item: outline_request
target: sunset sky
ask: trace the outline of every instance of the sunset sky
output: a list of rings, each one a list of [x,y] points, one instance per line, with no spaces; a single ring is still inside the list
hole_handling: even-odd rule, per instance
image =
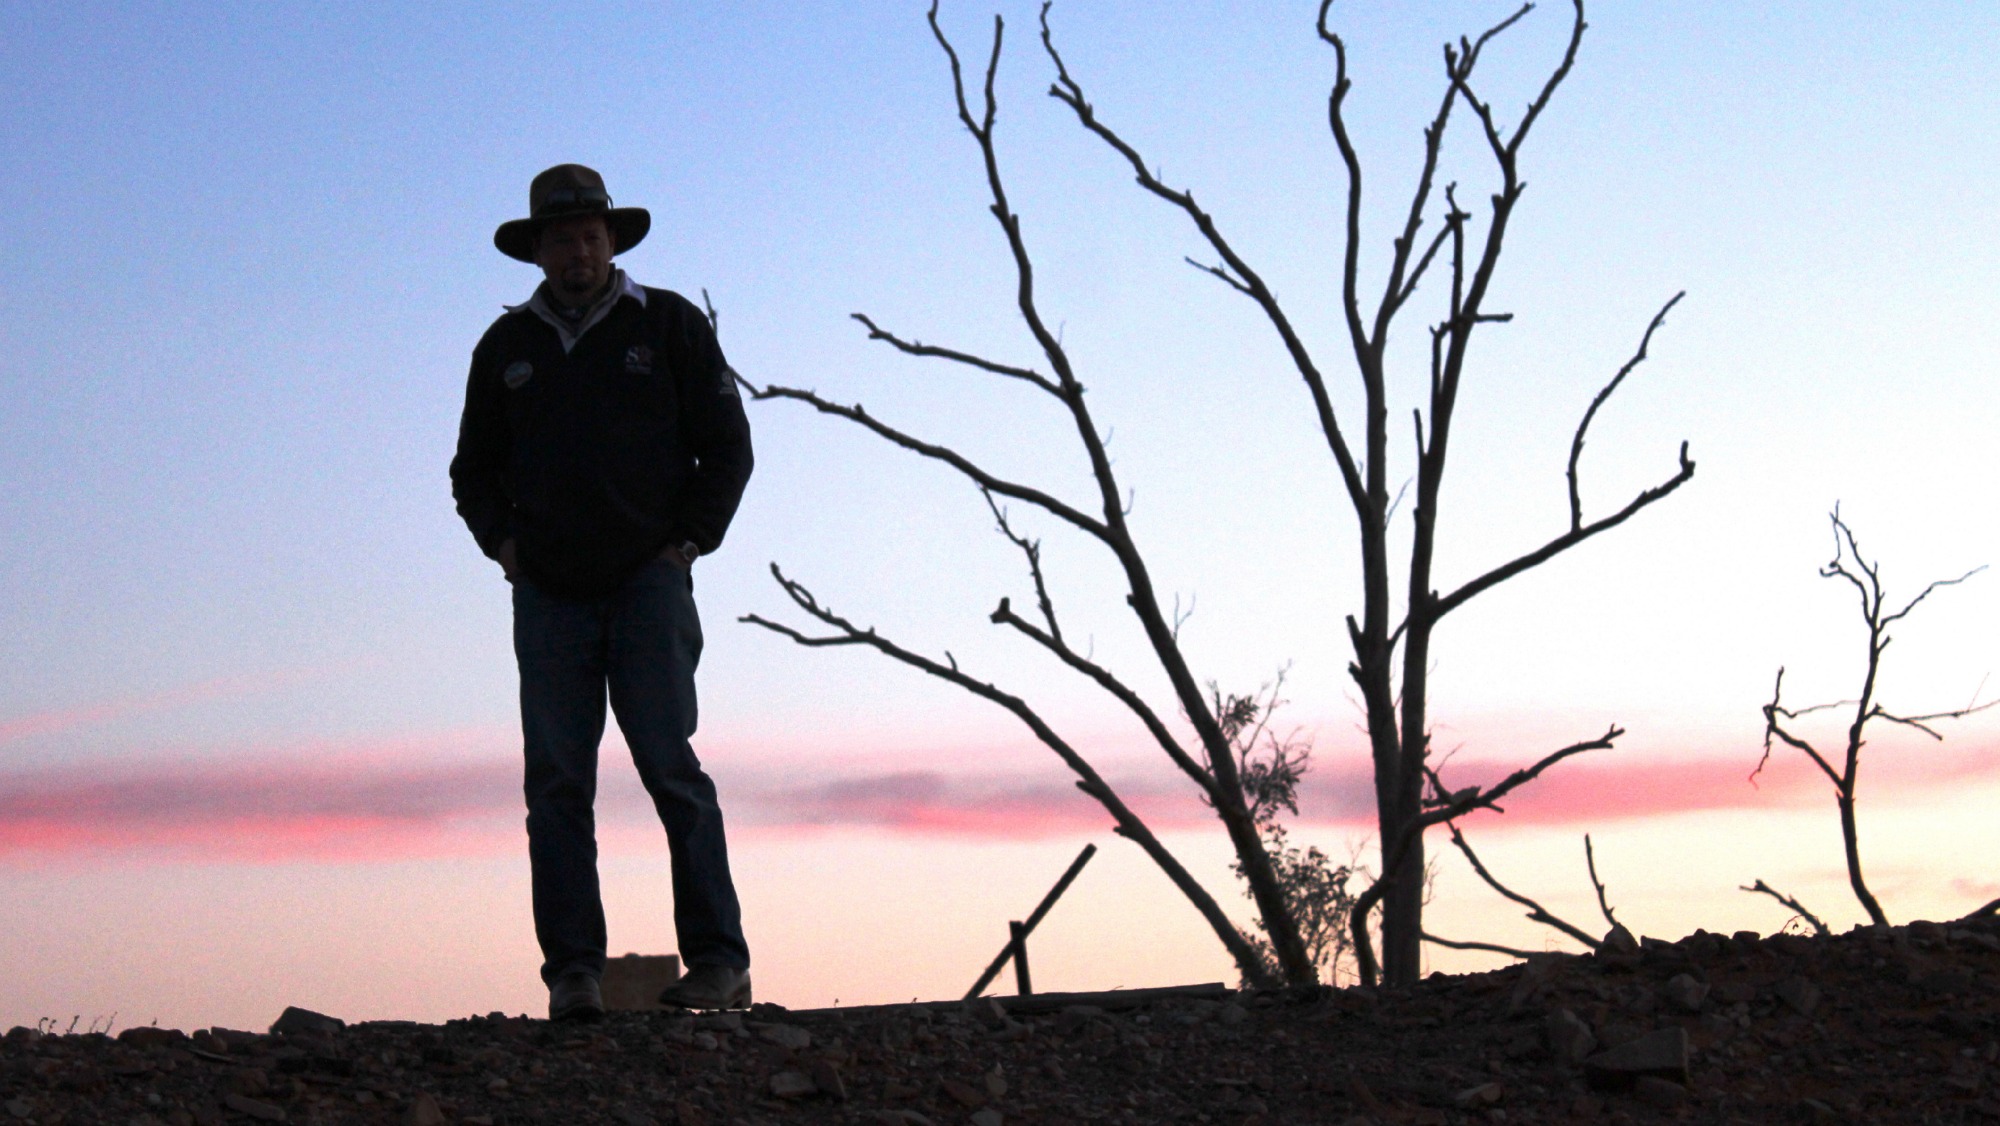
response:
[[[528,178],[563,160],[599,168],[618,203],[651,208],[654,233],[620,262],[640,281],[714,299],[731,363],[750,380],[810,387],[1083,505],[1094,495],[1069,421],[1029,388],[871,345],[850,312],[906,336],[1042,365],[1012,306],[1014,276],[921,3],[752,3],[12,5],[0,17],[0,681],[0,1027],[43,1019],[261,1027],[292,1003],[359,1020],[542,1009],[528,906],[507,588],[453,513],[447,477],[472,343],[539,275],[492,249],[493,227],[525,213]],[[1588,831],[1621,917],[1644,934],[1783,927],[1787,912],[1736,887],[1764,877],[1845,928],[1862,916],[1846,890],[1830,793],[1791,755],[1750,783],[1775,670],[1799,703],[1852,695],[1863,647],[1851,590],[1820,577],[1836,501],[1896,593],[1999,560],[1996,341],[2000,7],[1961,4],[1601,2],[1573,73],[1524,150],[1525,193],[1489,307],[1514,313],[1475,344],[1440,519],[1439,580],[1452,586],[1554,535],[1568,519],[1563,469],[1576,419],[1669,296],[1687,290],[1638,370],[1594,421],[1582,473],[1587,513],[1670,476],[1683,439],[1700,467],[1692,483],[1624,527],[1469,605],[1440,631],[1431,690],[1447,778],[1478,782],[1617,723],[1628,735],[1466,827],[1491,867],[1576,922],[1597,929],[1580,839]],[[768,574],[773,561],[852,619],[1026,696],[1093,760],[1234,913],[1250,919],[1213,820],[1119,706],[986,619],[1000,597],[1032,598],[1022,562],[964,480],[794,403],[752,403],[759,468],[723,550],[695,571],[706,635],[699,751],[722,787],[760,998],[795,1006],[958,995],[1086,841],[1102,850],[1031,943],[1039,988],[1073,990],[1234,979],[1203,923],[1012,716],[868,651],[804,649],[736,620],[748,612],[803,625]],[[1032,3],[948,2],[941,17],[965,58],[984,60],[996,9],[1005,17],[999,156],[1036,265],[1041,307],[1070,350],[1133,501],[1132,523],[1161,590],[1194,608],[1181,634],[1199,677],[1244,692],[1288,669],[1281,720],[1316,748],[1293,839],[1366,860],[1372,814],[1342,617],[1360,605],[1352,519],[1301,382],[1255,308],[1181,259],[1210,257],[1199,236],[1051,98]],[[1329,376],[1350,432],[1360,398],[1339,312],[1341,171],[1324,122],[1333,61],[1305,3],[1119,5],[1063,0],[1050,16],[1066,60],[1102,117],[1205,206],[1282,299]],[[1865,760],[1862,833],[1875,890],[1895,919],[1955,917],[2000,895],[2000,709],[1945,728],[1946,741],[1883,730]],[[1340,1],[1333,18],[1351,46],[1350,122],[1367,168],[1365,275],[1375,289],[1441,88],[1439,44],[1504,19],[1507,3]],[[1891,709],[1932,713],[2000,693],[2000,573],[1939,593],[1897,631],[1882,689]],[[613,953],[672,951],[663,841],[613,734],[599,804]],[[1065,630],[1173,714],[1105,552],[1017,504],[1043,549]],[[1475,85],[1511,121],[1561,53],[1569,9],[1547,2],[1490,47]],[[1437,933],[1541,948],[1555,943],[1445,854],[1429,919]],[[1493,172],[1461,116],[1444,173],[1481,212]],[[1422,378],[1423,300],[1392,350],[1404,418]],[[1494,963],[1437,951],[1443,970]],[[1391,478],[1411,472],[1404,427]]]

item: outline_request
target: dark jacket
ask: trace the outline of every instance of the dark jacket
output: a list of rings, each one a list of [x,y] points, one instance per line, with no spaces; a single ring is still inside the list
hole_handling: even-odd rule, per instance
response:
[[[706,317],[680,294],[628,285],[609,310],[566,351],[556,329],[526,305],[511,309],[491,326],[474,350],[451,481],[458,511],[488,557],[513,537],[520,573],[549,593],[581,599],[606,595],[664,548],[692,541],[705,555],[719,546],[753,468],[749,428],[735,380]]]

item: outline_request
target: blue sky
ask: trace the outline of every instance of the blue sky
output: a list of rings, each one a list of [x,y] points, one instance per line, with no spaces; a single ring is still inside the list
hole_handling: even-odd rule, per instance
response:
[[[670,5],[15,5],[0,11],[0,264],[0,792],[20,805],[78,777],[241,802],[266,828],[142,816],[97,844],[10,853],[23,882],[49,864],[84,866],[93,888],[199,862],[201,833],[249,835],[235,865],[331,833],[323,873],[417,844],[368,817],[453,818],[456,797],[418,812],[358,798],[285,833],[284,779],[350,776],[365,795],[473,776],[474,856],[511,858],[512,675],[504,587],[452,514],[445,475],[472,341],[537,278],[490,247],[537,169],[571,159],[600,168],[619,202],[652,208],[655,233],[622,261],[643,282],[714,296],[731,360],[748,378],[819,388],[1070,496],[1089,496],[1064,420],[1024,393],[870,346],[849,312],[922,339],[1031,360],[973,148],[950,111],[947,73],[915,3]],[[1594,5],[1580,63],[1527,148],[1524,198],[1496,297],[1517,319],[1484,338],[1462,408],[1439,570],[1462,579],[1549,536],[1566,517],[1560,470],[1578,414],[1669,295],[1688,289],[1643,366],[1594,425],[1583,487],[1599,511],[1669,473],[1684,438],[1701,468],[1689,487],[1630,526],[1462,612],[1443,634],[1436,677],[1441,741],[1474,762],[1508,762],[1620,721],[1634,767],[1692,761],[1746,773],[1773,669],[1787,663],[1801,697],[1845,695],[1857,650],[1849,601],[1812,573],[1829,552],[1824,513],[1838,499],[1901,589],[2000,557],[1985,497],[1996,470],[1993,316],[2000,106],[1987,78],[2000,12],[1968,4],[1604,4]],[[1136,498],[1135,526],[1164,587],[1195,600],[1186,638],[1202,676],[1250,688],[1289,662],[1291,716],[1317,735],[1325,783],[1308,817],[1345,824],[1355,738],[1339,618],[1357,602],[1350,524],[1298,382],[1255,310],[1179,260],[1204,248],[1050,98],[1030,4],[1008,3],[999,146],[1052,322],[1061,326]],[[788,404],[756,404],[759,471],[725,550],[698,572],[707,630],[703,751],[750,824],[847,823],[836,795],[922,774],[974,811],[995,787],[1062,793],[1059,766],[1000,713],[867,654],[806,652],[732,620],[787,609],[763,568],[776,560],[843,611],[1026,692],[1139,786],[1171,787],[1118,713],[984,622],[997,597],[1027,593],[1018,561],[961,481]],[[1356,400],[1337,320],[1339,172],[1323,124],[1331,61],[1303,4],[1113,6],[1073,0],[1054,9],[1059,44],[1103,116],[1206,205],[1293,311],[1350,413]],[[1341,3],[1333,10],[1354,51],[1350,116],[1368,168],[1369,270],[1377,270],[1438,91],[1439,43],[1503,17],[1506,5]],[[1909,623],[1888,682],[1912,711],[1963,703],[1993,666],[2000,588],[1982,578]],[[1141,685],[1156,689],[1107,560],[1033,518],[1070,628]],[[1548,3],[1491,48],[1480,87],[1510,115],[1559,53],[1567,10]],[[949,3],[943,18],[967,58],[983,58],[993,7]],[[1447,152],[1466,199],[1482,198],[1491,175],[1465,134]],[[1971,723],[1934,753],[1981,764],[1995,728]],[[950,852],[924,833],[893,831],[865,848]],[[1413,374],[1415,321],[1395,358]],[[1719,893],[1759,873],[1714,871]]]

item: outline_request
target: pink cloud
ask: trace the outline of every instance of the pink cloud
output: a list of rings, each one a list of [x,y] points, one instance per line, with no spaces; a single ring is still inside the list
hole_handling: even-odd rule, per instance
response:
[[[223,759],[103,763],[0,774],[0,860],[67,855],[134,854],[244,861],[302,858],[367,860],[510,852],[520,848],[519,758],[512,734],[485,730],[361,746],[315,745]],[[859,827],[909,834],[1028,840],[1103,830],[1110,816],[1057,769],[1008,773],[909,769],[890,762],[729,770],[726,755],[717,755],[725,808],[745,828]],[[1566,762],[1520,792],[1490,826],[1603,825],[1622,820],[1715,809],[1795,808],[1831,800],[1824,780],[1798,757],[1776,757],[1754,787],[1746,779],[1756,756],[1668,759],[1613,751]],[[2000,775],[2000,747],[1879,756],[1864,780],[1864,799],[1887,800]],[[1162,767],[1133,770],[1110,779],[1124,801],[1160,832],[1212,826],[1214,817],[1183,778]],[[1318,763],[1299,793],[1303,820],[1372,827],[1372,788],[1366,763],[1351,756]],[[649,805],[614,745],[606,748],[598,820],[608,830],[656,828]],[[1448,785],[1490,783],[1520,764],[1455,760],[1444,767]]]
[[[144,713],[167,710],[230,697],[256,693],[314,677],[317,672],[296,671],[228,677],[74,708],[45,711],[0,721],[0,743],[55,733]]]

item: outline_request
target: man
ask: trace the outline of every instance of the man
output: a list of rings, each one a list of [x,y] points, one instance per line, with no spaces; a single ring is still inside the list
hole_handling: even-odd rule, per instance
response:
[[[692,566],[720,545],[753,467],[749,431],[736,382],[707,319],[679,294],[636,285],[611,260],[642,241],[651,226],[646,209],[614,207],[598,172],[566,163],[533,178],[528,217],[501,224],[493,239],[501,253],[539,266],[546,277],[526,303],[507,308],[474,349],[451,480],[459,514],[513,587],[514,643],[519,667],[534,918],[553,1021],[601,1018],[606,935],[596,868],[593,803],[607,697],[669,838],[677,942],[689,972],[660,1001],[692,1008],[737,1008],[750,1004],[749,960],[714,786],[689,746],[696,724],[694,673],[702,641],[692,590]]]

